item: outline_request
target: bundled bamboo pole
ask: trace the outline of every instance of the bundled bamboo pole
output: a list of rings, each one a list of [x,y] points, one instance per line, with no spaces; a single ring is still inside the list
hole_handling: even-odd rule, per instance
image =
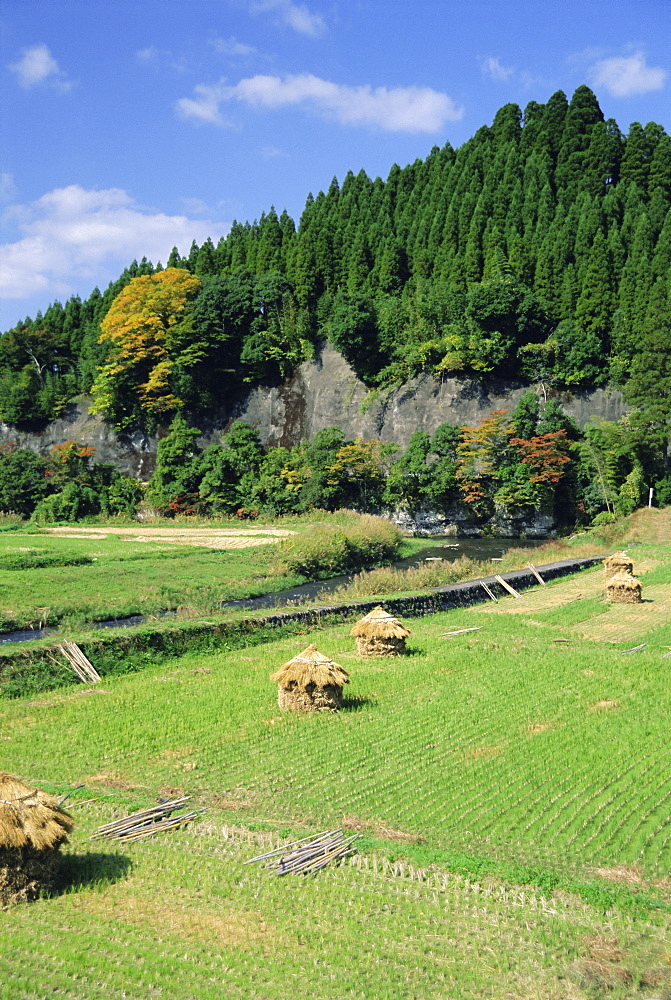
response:
[[[284,845],[271,851],[255,857],[244,862],[243,864],[249,864],[276,856],[285,854],[290,849],[309,842],[316,843],[322,839],[331,836],[332,831],[325,831],[315,836],[311,835],[286,845]]]
[[[190,796],[166,801],[156,806],[140,811],[118,820],[103,825],[88,839],[92,840],[105,838],[126,841],[142,839],[160,832],[180,826],[196,818],[207,810],[201,808],[172,818],[172,813],[184,808],[185,804],[190,800]]]
[[[88,682],[97,683],[101,681],[101,677],[76,643],[65,641],[55,648],[64,656],[67,661],[67,668],[72,670],[84,683]]]
[[[493,602],[498,603],[498,598],[494,594],[488,585],[482,580],[478,581]]]
[[[345,839],[342,829],[338,829],[300,840],[248,860],[244,864],[260,861],[268,862],[265,867],[272,870],[279,876],[290,874],[314,874],[332,861],[350,855],[355,849],[352,844],[361,836],[357,834]]]
[[[533,563],[529,562],[527,565],[534,575],[538,581],[542,586],[547,586],[547,585]]]

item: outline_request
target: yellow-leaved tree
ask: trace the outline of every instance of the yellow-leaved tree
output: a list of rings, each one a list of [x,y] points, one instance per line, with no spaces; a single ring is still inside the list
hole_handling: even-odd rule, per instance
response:
[[[93,411],[112,418],[120,426],[129,423],[142,412],[154,416],[179,409],[183,401],[173,392],[170,377],[178,355],[190,338],[190,317],[201,283],[197,277],[184,269],[172,267],[154,274],[134,277],[116,297],[101,324],[100,342],[110,342],[109,356],[100,369],[92,387],[94,400]]]

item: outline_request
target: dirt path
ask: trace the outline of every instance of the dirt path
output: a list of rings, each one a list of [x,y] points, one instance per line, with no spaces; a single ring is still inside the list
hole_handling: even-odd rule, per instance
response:
[[[200,546],[215,549],[237,549],[275,543],[294,534],[291,530],[270,528],[190,528],[162,526],[158,527],[109,527],[103,526],[74,528],[65,526],[44,529],[52,534],[67,538],[89,538],[93,540],[101,540],[111,535],[121,537],[127,541]]]

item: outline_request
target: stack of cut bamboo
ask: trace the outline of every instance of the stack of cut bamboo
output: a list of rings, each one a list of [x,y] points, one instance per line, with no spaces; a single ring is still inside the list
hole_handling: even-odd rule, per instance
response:
[[[120,840],[126,842],[142,839],[180,826],[191,821],[206,811],[202,808],[173,817],[172,813],[183,808],[190,796],[161,802],[159,805],[137,812],[129,816],[101,826],[89,839],[93,840],[103,838]]]
[[[266,853],[248,860],[243,864],[249,864],[260,861],[267,861],[266,868],[274,869],[276,875],[297,874],[314,874],[331,862],[354,852],[353,842],[361,836],[356,834],[346,839],[342,829],[322,832],[317,837],[311,836]]]
[[[68,662],[67,667],[73,671],[83,682],[89,681],[95,683],[100,682],[101,677],[76,643],[66,641],[56,647],[65,657]]]

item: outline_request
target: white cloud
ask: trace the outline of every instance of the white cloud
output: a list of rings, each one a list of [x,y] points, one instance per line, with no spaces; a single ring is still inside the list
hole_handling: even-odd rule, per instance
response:
[[[160,49],[152,45],[135,52],[135,58],[139,64],[157,69],[166,66],[179,72],[185,72],[187,68],[187,61],[183,58],[175,57],[171,51],[167,49]]]
[[[310,12],[306,5],[294,3],[290,0],[250,0],[249,8],[252,13],[274,12],[279,16],[280,20],[297,32],[313,37],[318,37],[324,33],[326,29],[325,21],[320,15]]]
[[[44,296],[44,306],[53,298],[68,296],[78,290],[88,294],[95,284],[105,287],[132,259],[146,257],[154,262],[165,262],[174,244],[185,254],[194,238],[200,243],[211,235],[215,240],[227,228],[224,224],[153,212],[139,205],[122,189],[88,190],[76,185],[52,190],[30,205],[14,205],[6,215],[16,223],[22,235],[17,241],[0,246],[0,298],[19,300],[40,294]]]
[[[354,87],[334,83],[309,74],[280,76],[258,75],[244,79],[234,86],[227,86],[223,80],[212,86],[203,85],[195,88],[196,99],[183,98],[177,102],[177,109],[184,117],[220,125],[226,124],[219,113],[222,102],[238,101],[254,107],[274,110],[291,106],[307,106],[346,125],[374,127],[393,132],[437,132],[449,121],[460,120],[464,113],[449,96],[426,87],[373,88],[369,85]]]
[[[546,84],[541,77],[535,76],[526,70],[520,70],[515,67],[503,65],[498,57],[480,57],[479,61],[482,73],[497,82],[506,83],[511,81],[527,90]]]
[[[162,52],[154,46],[149,46],[141,50],[136,51],[135,55],[138,62],[145,64],[156,64],[160,60]]]
[[[16,74],[21,87],[28,89],[41,84],[47,84],[63,92],[69,91],[72,87],[72,83],[68,81],[65,75],[60,69],[47,46],[43,43],[22,50],[22,56],[17,62],[10,65],[9,69]]]
[[[205,216],[211,214],[211,208],[206,202],[201,199],[194,197],[183,197],[179,200],[187,213],[192,216]]]
[[[590,70],[590,80],[595,87],[603,87],[612,97],[628,97],[662,89],[668,74],[663,68],[646,66],[646,57],[641,50],[630,56],[605,58],[595,63]]]
[[[212,46],[216,52],[222,55],[238,58],[246,58],[252,56],[258,55],[258,51],[255,47],[240,42],[232,36],[226,39],[220,38],[214,38],[211,43]]]
[[[200,123],[205,123],[223,126],[232,124],[220,116],[219,105],[225,98],[226,92],[231,89],[221,83],[213,85],[199,85],[194,88],[195,98],[180,98],[175,105],[176,109],[181,116],[188,119],[192,119]]]
[[[514,67],[507,67],[502,65],[498,57],[487,57],[480,60],[483,73],[495,80],[505,82],[515,75],[516,71]]]

